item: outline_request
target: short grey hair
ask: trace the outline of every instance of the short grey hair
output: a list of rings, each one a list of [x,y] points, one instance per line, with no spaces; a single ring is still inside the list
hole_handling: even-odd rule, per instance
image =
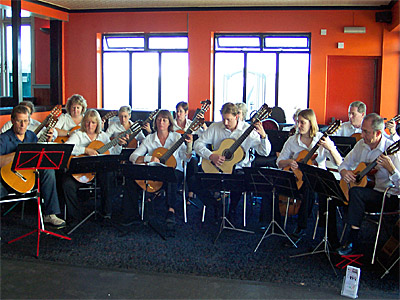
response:
[[[362,114],[362,113],[366,113],[366,107],[365,103],[364,103],[360,101],[356,101],[352,102],[349,106],[349,109],[353,107],[357,108],[357,111]]]
[[[372,128],[375,132],[378,131],[384,132],[383,131],[385,127],[384,124],[384,119],[381,117],[376,113],[371,113],[364,117],[364,121],[367,120],[371,120],[371,124]]]
[[[121,106],[118,112],[118,113],[127,112],[128,114],[132,114],[131,113],[132,110],[130,106]]]
[[[238,110],[242,112],[243,117],[244,121],[247,117],[247,113],[248,111],[247,106],[246,104],[242,102],[243,103],[236,103],[236,105],[238,109]]]

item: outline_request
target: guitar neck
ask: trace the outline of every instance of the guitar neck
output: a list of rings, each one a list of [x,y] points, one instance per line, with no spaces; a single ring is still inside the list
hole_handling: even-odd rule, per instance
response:
[[[234,153],[238,148],[250,134],[253,130],[255,127],[253,121],[250,125],[244,132],[232,145],[229,149],[230,154],[231,153]]]
[[[319,147],[319,141],[320,141],[325,137],[327,137],[327,135],[325,132],[322,137],[319,140],[308,153],[301,162],[307,164],[308,162],[312,157]]]
[[[50,118],[51,115],[48,115],[43,121],[34,131],[35,134],[37,135],[45,126],[48,122]]]
[[[112,140],[103,146],[98,149],[97,150],[98,153],[101,154],[105,153],[107,151],[118,144],[118,140],[124,136],[128,134],[134,134],[134,132],[132,130],[132,126],[134,126],[133,124],[129,129],[123,132],[122,132]],[[139,128],[140,129],[136,130],[137,132],[141,129]]]
[[[185,140],[185,139],[189,133],[190,135],[192,131],[188,129],[177,141],[173,146],[168,149],[164,155],[159,159],[161,163],[165,164],[165,163],[173,154]]]
[[[356,182],[360,182],[364,177],[365,176],[377,165],[377,159],[374,160],[374,161],[367,165],[367,167],[358,174],[357,174],[356,178]]]

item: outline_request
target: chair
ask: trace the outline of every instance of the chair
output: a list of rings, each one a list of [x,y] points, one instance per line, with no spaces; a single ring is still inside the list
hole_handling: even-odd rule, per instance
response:
[[[279,130],[279,125],[277,121],[271,118],[267,118],[267,119],[262,122],[262,123],[264,130]]]

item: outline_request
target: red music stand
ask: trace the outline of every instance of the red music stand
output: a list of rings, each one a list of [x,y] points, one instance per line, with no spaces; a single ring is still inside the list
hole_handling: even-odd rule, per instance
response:
[[[40,144],[24,143],[18,145],[11,169],[14,172],[18,173],[18,170],[30,170],[34,169],[36,173],[38,194],[37,198],[38,212],[38,228],[8,242],[10,244],[37,232],[37,257],[39,257],[39,253],[40,237],[41,233],[44,233],[59,237],[64,239],[71,240],[71,238],[49,231],[44,228],[40,203],[41,203],[40,190],[40,177],[37,170],[48,170],[52,169],[56,170],[65,168],[66,166],[72,151],[73,145],[65,144]]]

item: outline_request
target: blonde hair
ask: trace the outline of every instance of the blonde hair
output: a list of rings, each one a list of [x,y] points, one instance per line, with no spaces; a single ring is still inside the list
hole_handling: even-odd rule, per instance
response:
[[[68,98],[66,105],[66,110],[70,115],[72,105],[75,104],[82,106],[82,110],[81,114],[83,115],[86,112],[87,108],[87,103],[84,97],[78,94],[75,94]]]
[[[301,111],[300,111],[298,115],[298,117],[300,116],[309,121],[311,126],[310,127],[310,137],[314,137],[319,130],[319,129],[315,113],[314,112],[312,109],[305,109]]]
[[[234,116],[238,115],[238,109],[237,105],[236,105],[232,103],[228,102],[223,105],[220,111],[221,113],[221,115],[228,114],[232,114]]]
[[[86,123],[90,118],[94,118],[95,119],[97,124],[96,131],[96,132],[94,133],[99,134],[101,130],[101,123],[102,123],[100,115],[97,110],[93,109],[88,109],[83,118],[81,122],[81,131],[86,132],[87,132]]]

